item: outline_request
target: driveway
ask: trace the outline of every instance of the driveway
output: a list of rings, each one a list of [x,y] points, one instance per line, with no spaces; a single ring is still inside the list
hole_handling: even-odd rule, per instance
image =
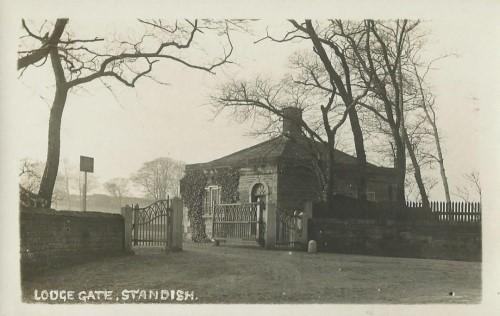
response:
[[[170,303],[176,302],[199,303],[399,303],[407,304],[424,303],[479,303],[481,298],[481,263],[440,260],[400,258],[325,253],[310,254],[303,252],[271,251],[253,247],[185,243],[183,252],[163,254],[160,249],[140,249],[132,256],[108,258],[45,273],[22,283],[24,300],[30,302],[40,301],[52,303],[68,302],[73,303],[134,303],[147,302]],[[75,299],[61,299],[72,291]],[[52,293],[58,299],[50,300],[50,290],[57,290]],[[105,298],[106,290],[111,296]]]

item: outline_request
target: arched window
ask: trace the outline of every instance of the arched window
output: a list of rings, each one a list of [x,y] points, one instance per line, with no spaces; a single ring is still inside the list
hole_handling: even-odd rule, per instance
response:
[[[261,201],[266,202],[267,191],[265,185],[261,183],[258,183],[254,185],[251,191],[251,202],[256,202],[260,200]]]

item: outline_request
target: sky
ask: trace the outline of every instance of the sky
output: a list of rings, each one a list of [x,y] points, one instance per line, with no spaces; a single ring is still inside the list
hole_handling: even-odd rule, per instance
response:
[[[265,35],[267,28],[271,34],[278,36],[288,29],[288,22],[276,19],[256,22],[251,25],[253,34],[237,33],[232,36],[235,49],[232,59],[235,63],[216,70],[214,75],[170,63],[163,63],[153,71],[154,77],[169,84],[161,85],[150,80],[141,80],[134,90],[111,81],[113,94],[98,81],[87,85],[69,95],[63,117],[61,145],[61,160],[70,166],[77,168],[80,154],[95,157],[95,175],[101,183],[116,177],[127,177],[139,169],[143,162],[166,156],[190,163],[209,161],[257,143],[264,139],[250,136],[253,126],[249,123],[238,123],[223,115],[215,117],[208,98],[217,86],[232,78],[244,79],[259,76],[279,80],[288,70],[289,57],[297,50],[311,50],[309,42],[281,44],[264,41],[254,45],[255,40]],[[447,54],[455,54],[438,62],[430,75],[429,80],[436,98],[440,130],[445,151],[445,161],[451,189],[464,184],[463,174],[480,169],[479,157],[480,117],[482,108],[492,106],[484,101],[481,94],[488,72],[490,53],[482,49],[488,38],[476,36],[483,29],[481,23],[465,24],[459,19],[424,20],[422,26],[428,33],[424,54],[430,59]],[[30,69],[16,82],[19,90],[18,110],[23,114],[23,134],[19,136],[20,158],[45,160],[49,112],[53,91],[53,77],[49,66],[44,69]],[[98,20],[71,20],[69,26],[76,30],[84,30],[83,36],[95,34],[109,36],[111,31],[134,32],[137,23],[132,19],[109,22]],[[209,55],[220,56],[222,52],[219,41],[201,42]],[[439,184],[431,193],[431,198],[437,200],[445,198]]]

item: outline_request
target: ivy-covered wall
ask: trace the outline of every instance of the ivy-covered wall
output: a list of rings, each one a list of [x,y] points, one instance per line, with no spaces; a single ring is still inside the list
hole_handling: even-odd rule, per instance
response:
[[[180,184],[181,195],[188,210],[188,215],[191,223],[192,233],[192,240],[199,243],[207,238],[203,221],[203,204],[205,189],[206,185],[219,185],[221,188],[221,203],[235,203],[239,201],[238,182],[239,184],[239,173],[237,169],[225,168],[223,169],[213,169],[209,170],[195,169],[188,169]]]
[[[210,184],[217,185],[221,187],[221,203],[235,203],[239,201],[239,193],[238,189],[239,179],[239,171],[234,169],[219,169],[212,172],[209,177]]]
[[[183,201],[188,209],[188,217],[189,217],[192,230],[192,240],[196,242],[204,240],[206,236],[203,225],[202,211],[203,201],[203,196],[207,182],[207,178],[203,170],[193,169],[191,170],[186,170],[185,176],[180,180],[180,190]]]

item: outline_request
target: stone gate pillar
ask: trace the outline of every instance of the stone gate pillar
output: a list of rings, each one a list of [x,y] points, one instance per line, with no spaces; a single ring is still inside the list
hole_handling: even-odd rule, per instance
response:
[[[174,251],[178,251],[182,250],[183,234],[183,223],[182,225],[183,217],[183,203],[182,199],[178,198],[173,198],[171,202],[172,204],[172,241],[170,250]]]
[[[127,205],[126,206],[121,208],[121,215],[123,216],[124,220],[124,251],[127,252],[132,252],[132,230],[133,210],[131,206]]]
[[[271,201],[266,204],[266,221],[265,244],[265,248],[268,249],[274,249],[276,244],[276,203]]]

